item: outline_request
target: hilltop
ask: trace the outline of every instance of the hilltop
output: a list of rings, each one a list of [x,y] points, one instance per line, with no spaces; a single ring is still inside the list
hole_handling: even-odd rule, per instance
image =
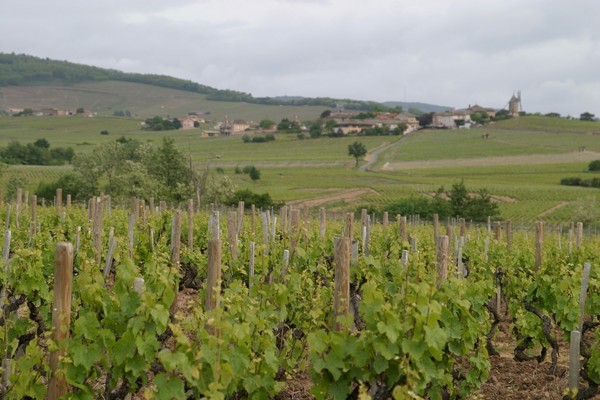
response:
[[[221,117],[236,111],[236,117],[245,118],[253,115],[255,119],[276,118],[280,115],[290,116],[295,113],[302,119],[304,114],[314,118],[326,108],[333,108],[338,104],[343,104],[346,109],[369,110],[376,108],[395,107],[399,104],[385,103],[349,99],[321,98],[312,98],[293,96],[271,97],[255,97],[248,93],[225,89],[218,89],[191,81],[163,75],[130,73],[69,62],[36,57],[28,55],[0,53],[0,109],[11,107],[80,107],[89,108],[101,115],[111,115],[114,110],[128,110],[142,117],[158,114],[162,115],[201,110],[211,112]],[[251,105],[293,107],[292,114],[287,114],[267,112],[263,115],[258,115]],[[406,103],[425,112],[449,108],[421,103]],[[313,109],[300,111],[300,107],[314,107]]]

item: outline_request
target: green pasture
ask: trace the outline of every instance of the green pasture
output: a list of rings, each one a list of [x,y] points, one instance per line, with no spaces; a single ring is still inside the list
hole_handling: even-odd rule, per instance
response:
[[[0,147],[12,140],[28,142],[44,137],[54,146],[73,146],[76,152],[90,151],[95,144],[116,139],[121,136],[159,144],[163,136],[171,136],[186,156],[190,156],[198,169],[211,168],[211,179],[221,173],[228,175],[238,188],[247,188],[260,193],[268,192],[276,200],[289,202],[322,199],[315,207],[352,210],[369,205],[382,209],[401,198],[417,195],[430,195],[443,185],[448,190],[453,183],[463,180],[470,190],[486,189],[497,199],[501,212],[501,218],[525,225],[541,220],[558,224],[572,219],[584,210],[600,209],[598,189],[560,186],[560,179],[574,176],[591,177],[595,175],[586,171],[588,162],[578,159],[579,147],[585,147],[583,154],[593,158],[600,149],[600,140],[589,130],[596,126],[578,121],[565,121],[544,117],[533,117],[537,125],[522,117],[519,122],[507,121],[477,129],[448,131],[438,130],[413,133],[383,153],[371,172],[359,172],[354,167],[354,160],[347,153],[348,143],[362,141],[370,151],[399,139],[395,137],[362,137],[302,139],[290,134],[276,134],[276,141],[263,143],[243,143],[242,137],[201,137],[197,131],[147,132],[139,129],[139,120],[119,118],[39,117],[24,118],[4,117],[0,119]],[[23,178],[27,190],[33,191],[40,181],[52,180],[69,170],[70,166],[56,167],[11,166],[0,180],[3,189],[11,176]],[[255,165],[261,172],[261,179],[253,183],[247,175],[234,173],[235,166]],[[561,122],[560,131],[547,132],[533,127],[544,127],[557,121]],[[387,171],[380,168],[386,163],[414,166]],[[345,194],[359,188],[366,189],[357,196],[344,198]],[[477,160],[477,165],[465,165],[464,160]],[[426,164],[445,159],[445,165]],[[555,158],[567,154],[575,155],[565,159]],[[108,130],[110,135],[100,135],[100,130]],[[481,139],[483,133],[489,133],[490,139]]]
[[[600,135],[600,124],[596,121],[584,121],[562,118],[553,118],[537,115],[529,115],[523,118],[516,118],[499,122],[489,126],[495,129],[524,130],[551,132],[575,132],[587,134],[593,134]]]
[[[450,159],[456,159],[509,156],[524,156],[536,154],[557,154],[578,152],[581,146],[587,151],[600,152],[600,136],[573,131],[557,132],[529,131],[518,129],[499,129],[502,123],[497,123],[492,127],[485,127],[467,130],[427,130],[411,135],[401,145],[396,147],[382,156],[378,165],[388,162],[403,161]],[[489,134],[488,140],[481,137],[485,134]]]

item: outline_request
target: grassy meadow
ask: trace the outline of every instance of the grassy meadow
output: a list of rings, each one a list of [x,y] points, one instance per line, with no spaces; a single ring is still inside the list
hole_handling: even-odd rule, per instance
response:
[[[114,140],[121,136],[158,144],[164,135],[172,137],[185,155],[189,155],[199,170],[209,165],[213,174],[217,174],[217,168],[230,177],[239,188],[247,188],[260,193],[269,192],[274,199],[299,204],[309,200],[312,208],[322,206],[332,209],[356,209],[370,204],[382,209],[401,198],[420,194],[429,195],[441,186],[447,188],[462,179],[470,190],[487,189],[499,204],[502,219],[511,219],[516,224],[528,225],[539,219],[558,224],[587,215],[593,220],[599,205],[597,189],[569,187],[559,185],[561,178],[575,176],[593,176],[586,171],[589,161],[600,158],[600,124],[531,116],[468,130],[425,130],[411,134],[382,153],[369,172],[359,172],[354,167],[354,159],[347,154],[347,145],[357,140],[363,142],[369,151],[396,141],[398,137],[363,137],[299,139],[294,135],[277,134],[274,142],[244,144],[241,137],[201,137],[199,130],[159,132],[141,131],[138,119],[103,117],[32,117],[28,118],[0,117],[0,147],[14,139],[26,143],[44,137],[54,146],[72,146],[76,152],[88,152],[98,143]],[[10,166],[0,181],[2,189],[12,175],[26,179],[28,191],[34,190],[39,181],[52,180],[69,170],[70,166],[52,167]],[[261,170],[261,179],[253,183],[246,175],[233,173],[235,168],[253,164]],[[108,130],[110,135],[100,135],[100,130]],[[490,139],[481,139],[486,132]]]

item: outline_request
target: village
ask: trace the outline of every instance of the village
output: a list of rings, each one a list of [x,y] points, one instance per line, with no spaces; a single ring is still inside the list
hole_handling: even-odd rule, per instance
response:
[[[326,128],[335,136],[359,135],[378,128],[394,134],[407,134],[424,128],[441,129],[466,129],[491,121],[501,113],[510,117],[518,117],[521,110],[521,94],[518,92],[512,96],[507,105],[508,110],[499,110],[474,104],[462,109],[451,109],[446,111],[417,115],[408,112],[380,111],[367,112],[356,110],[347,110],[341,103],[332,110],[326,110],[321,116],[319,123]],[[282,131],[276,122],[267,120],[258,122],[226,117],[220,121],[210,121],[195,112],[189,112],[187,116],[173,118],[173,122],[177,121],[174,129],[191,130],[198,130],[201,137],[227,136],[244,135],[250,133],[274,133]],[[98,115],[91,110],[84,108],[71,108],[67,109],[47,108],[36,110],[10,107],[6,110],[9,115],[18,116],[55,117],[74,116],[93,117]],[[295,114],[289,122],[300,132],[308,132],[310,128],[307,123],[300,120]],[[141,122],[142,129],[146,126],[148,122]]]

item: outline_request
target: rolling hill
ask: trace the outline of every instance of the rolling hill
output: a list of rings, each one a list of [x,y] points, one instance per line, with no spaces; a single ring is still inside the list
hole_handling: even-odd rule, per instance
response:
[[[8,108],[81,107],[91,109],[101,115],[110,115],[117,110],[128,110],[142,118],[157,115],[178,115],[192,111],[209,112],[217,118],[229,117],[259,120],[264,118],[275,119],[297,115],[302,119],[314,119],[324,110],[342,104],[348,109],[369,110],[375,107],[396,107],[386,104],[360,100],[325,98],[310,98],[293,96],[273,97],[254,97],[250,94],[232,90],[217,89],[190,81],[162,75],[129,73],[68,62],[40,58],[28,55],[0,53],[0,111]],[[425,112],[449,108],[421,103],[411,103],[410,107],[419,108]],[[269,106],[269,108],[253,108],[252,105]],[[276,111],[275,107],[291,107]]]

